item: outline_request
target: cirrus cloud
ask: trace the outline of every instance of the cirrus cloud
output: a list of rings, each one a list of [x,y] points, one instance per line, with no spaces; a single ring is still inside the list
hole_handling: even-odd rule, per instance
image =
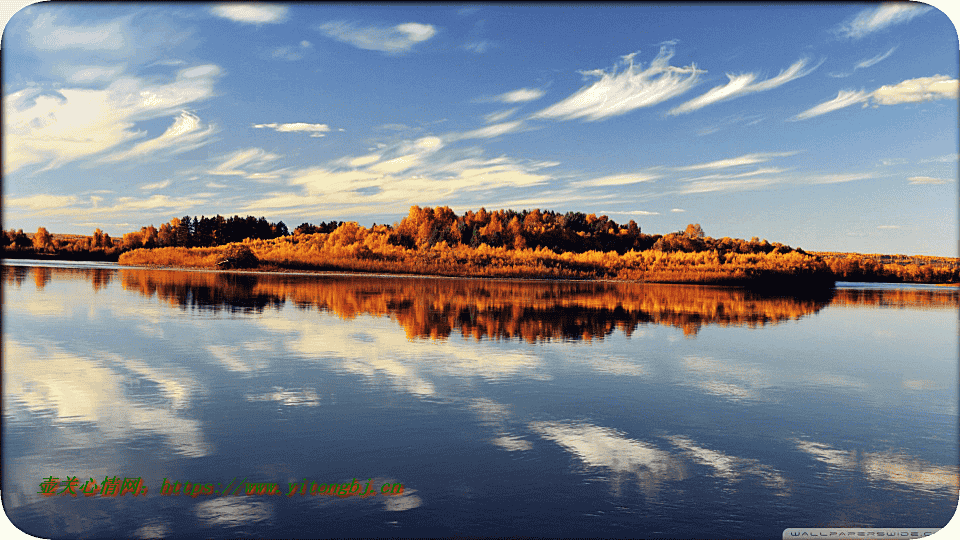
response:
[[[758,75],[752,73],[737,75],[726,74],[729,80],[727,84],[715,87],[701,96],[686,102],[670,110],[667,114],[676,115],[691,112],[717,102],[735,98],[750,93],[765,91],[773,89],[793,80],[804,76],[815,70],[820,64],[807,68],[808,59],[801,59],[774,77],[758,82],[754,82]]]
[[[861,11],[854,20],[847,24],[841,25],[837,31],[842,36],[855,39],[859,39],[867,35],[894,25],[907,22],[918,16],[927,12],[932,8],[916,3],[903,2],[905,3],[887,3],[875,8],[869,8]]]
[[[634,64],[633,59],[637,53],[624,56],[619,64],[608,71],[596,70],[581,72],[585,77],[598,77],[597,81],[581,89],[567,98],[536,113],[533,117],[565,120],[582,119],[586,121],[595,121],[628,113],[636,109],[654,105],[682,94],[697,84],[699,75],[706,72],[697,68],[694,64],[684,67],[670,66],[669,61],[675,52],[664,44],[657,56],[646,69],[642,69],[642,63]],[[623,67],[623,71],[618,71],[619,66]]]
[[[288,8],[284,6],[271,4],[249,3],[230,3],[226,4],[219,4],[210,8],[210,12],[214,15],[220,17],[244,24],[273,24],[280,23],[286,20]]]
[[[272,129],[278,132],[309,132],[311,137],[323,137],[325,133],[330,131],[329,125],[323,124],[313,124],[300,122],[298,123],[286,123],[280,124],[276,123],[260,124],[254,124],[253,127],[258,129],[267,128]]]
[[[375,50],[395,54],[409,51],[415,44],[428,40],[436,34],[436,29],[431,25],[412,22],[405,23],[390,27],[360,27],[354,24],[341,21],[324,23],[315,28],[329,37],[365,50]]]
[[[903,81],[894,85],[886,85],[868,93],[864,91],[841,90],[836,98],[813,107],[791,118],[791,121],[803,120],[824,114],[859,103],[863,103],[863,107],[870,105],[874,106],[921,102],[942,99],[957,99],[960,86],[957,79],[952,79],[948,76],[942,75],[936,75],[931,77],[922,77]]]

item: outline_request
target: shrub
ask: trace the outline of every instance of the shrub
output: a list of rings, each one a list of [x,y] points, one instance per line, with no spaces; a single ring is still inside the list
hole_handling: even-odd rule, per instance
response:
[[[223,252],[223,259],[217,265],[222,268],[254,268],[258,266],[260,261],[246,244],[230,244]]]

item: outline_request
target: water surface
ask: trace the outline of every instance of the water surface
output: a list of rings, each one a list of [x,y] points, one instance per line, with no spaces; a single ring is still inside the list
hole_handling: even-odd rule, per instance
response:
[[[777,537],[788,527],[943,527],[958,508],[958,435],[957,288],[847,284],[827,293],[778,297],[734,289],[613,283],[496,281],[397,277],[313,276],[145,270],[95,264],[6,261],[3,267],[3,504],[10,518],[20,529],[44,538],[269,536],[276,537],[476,535],[728,537]],[[77,479],[141,478],[149,493],[116,497],[37,494],[45,478]],[[348,483],[355,479],[362,485],[403,484],[403,493],[362,498],[288,494],[290,485]],[[213,493],[196,497],[161,495],[163,480],[211,484]],[[282,495],[225,495],[226,487],[247,481],[278,483]]]

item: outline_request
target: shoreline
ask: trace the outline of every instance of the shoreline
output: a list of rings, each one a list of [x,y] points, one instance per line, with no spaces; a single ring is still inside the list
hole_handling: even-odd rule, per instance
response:
[[[785,279],[762,276],[758,278],[733,278],[726,280],[696,281],[669,280],[653,281],[607,278],[539,277],[503,276],[452,275],[416,273],[399,273],[353,270],[292,269],[267,263],[257,268],[241,269],[228,269],[197,266],[161,265],[131,265],[108,261],[94,261],[70,260],[69,262],[113,263],[118,268],[197,272],[243,275],[272,275],[327,276],[424,279],[474,280],[497,281],[601,283],[618,283],[660,285],[689,285],[705,287],[775,291],[785,294],[795,294],[799,292],[828,290],[836,287],[836,281],[814,280],[806,280],[802,277],[789,276]],[[44,262],[55,260],[50,258],[43,259],[14,259]]]

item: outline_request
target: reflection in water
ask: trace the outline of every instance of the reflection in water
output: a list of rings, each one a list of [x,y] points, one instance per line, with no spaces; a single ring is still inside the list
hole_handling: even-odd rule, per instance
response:
[[[830,298],[769,297],[738,289],[616,283],[498,281],[329,275],[252,274],[76,267],[3,266],[7,316],[4,329],[4,441],[4,505],[41,536],[301,536],[315,531],[415,535],[420,523],[448,520],[442,534],[473,523],[481,534],[511,533],[491,521],[507,516],[574,534],[658,530],[684,538],[720,522],[731,537],[769,537],[780,533],[783,523],[875,524],[917,516],[937,525],[957,507],[956,410],[936,403],[956,403],[954,351],[937,353],[955,340],[956,289],[840,289]],[[290,482],[363,476],[406,486],[402,496],[376,499],[363,505],[335,498],[225,497],[175,500],[154,495],[165,477],[227,483],[237,475],[253,481]],[[154,494],[144,500],[97,501],[98,507],[36,495],[40,473],[143,476]],[[664,324],[694,336],[703,325],[757,327],[756,333],[708,331],[691,340],[637,325]],[[906,322],[930,331],[924,335],[900,330]],[[803,323],[762,330],[763,326],[801,319]],[[876,511],[878,501],[892,505],[886,515]],[[846,309],[814,316],[832,304]],[[774,516],[763,525],[749,516]]]
[[[691,439],[680,436],[669,436],[668,440],[679,448],[693,460],[698,463],[712,468],[715,475],[731,482],[738,482],[742,475],[749,475],[756,476],[764,486],[776,490],[778,496],[786,496],[790,494],[788,482],[780,472],[753,459],[747,459],[729,455],[722,452],[701,447],[695,444]]]
[[[920,309],[957,309],[960,305],[960,288],[951,286],[932,289],[902,288],[884,289],[868,288],[864,289],[848,288],[837,289],[830,306],[843,307],[859,307],[863,306]]]
[[[686,335],[695,335],[703,325],[748,325],[754,327],[796,319],[817,312],[830,301],[826,298],[765,297],[746,290],[701,287],[602,282],[530,282],[420,278],[210,273],[127,269],[120,271],[124,289],[135,290],[179,306],[218,310],[279,308],[288,300],[300,308],[331,312],[346,320],[362,314],[391,317],[405,328],[408,338],[446,339],[457,329],[464,337],[505,339],[519,338],[529,342],[560,340],[599,340],[618,329],[629,335],[641,324],[661,324],[682,328]]]
[[[534,422],[529,425],[530,429],[544,438],[555,442],[577,457],[587,466],[604,468],[619,476],[625,474],[634,474],[640,487],[646,497],[655,497],[662,483],[669,480],[681,480],[689,476],[684,463],[672,455],[648,443],[629,438],[615,430],[585,423],[547,422]]]
[[[874,481],[893,482],[912,489],[928,490],[947,489],[952,495],[960,486],[960,470],[956,467],[947,467],[935,465],[920,459],[905,455],[901,452],[873,452],[841,451],[822,443],[802,440],[795,440],[796,447],[817,460],[835,468],[851,471],[859,471]]]
[[[604,282],[555,282],[328,275],[253,274],[134,269],[120,269],[122,288],[159,298],[173,306],[215,311],[260,312],[267,308],[281,309],[288,300],[301,309],[318,309],[348,320],[361,315],[388,316],[403,326],[409,338],[447,339],[455,330],[465,337],[505,339],[518,338],[530,342],[560,340],[583,340],[602,339],[618,328],[629,336],[641,324],[660,324],[682,328],[686,335],[696,335],[703,325],[744,325],[755,327],[796,319],[819,312],[824,306],[867,306],[921,309],[957,309],[960,305],[960,290],[955,288],[929,289],[865,289],[843,288],[810,297],[762,295],[742,289]],[[20,286],[31,271],[38,289],[42,289],[56,272],[58,280],[68,276],[91,281],[95,292],[108,285],[118,270],[96,268],[3,267],[3,281]]]
[[[126,439],[133,431],[148,432],[167,437],[175,453],[198,458],[210,452],[198,421],[182,416],[179,411],[191,401],[193,385],[179,377],[148,366],[139,361],[108,354],[95,358],[84,357],[53,347],[32,347],[11,339],[4,339],[4,397],[27,411],[50,416],[60,423],[77,446],[89,448],[98,445],[97,441],[116,441]],[[155,405],[141,404],[131,390],[134,383],[154,387],[163,400]],[[98,428],[96,433],[89,432],[90,425]]]

